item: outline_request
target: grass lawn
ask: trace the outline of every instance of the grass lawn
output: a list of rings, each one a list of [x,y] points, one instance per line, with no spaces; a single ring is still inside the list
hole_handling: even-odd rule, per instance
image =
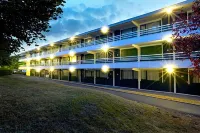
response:
[[[165,110],[166,109],[160,109],[152,106],[131,101],[106,93],[94,90],[69,87],[59,84],[51,82],[51,80],[31,77],[15,76],[8,76],[0,77],[0,132],[18,132],[22,133],[33,132],[35,133],[58,132],[92,133],[114,132],[115,133],[164,133],[196,133],[200,132],[200,117],[197,117]]]

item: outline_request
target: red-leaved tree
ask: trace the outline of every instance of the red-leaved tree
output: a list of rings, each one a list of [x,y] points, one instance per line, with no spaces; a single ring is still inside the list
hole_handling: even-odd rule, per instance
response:
[[[176,27],[175,25],[173,29],[173,34],[172,36],[174,40],[173,41],[173,46],[175,46],[175,51],[178,52],[183,52],[191,61],[194,68],[193,74],[198,75],[200,76],[200,52],[193,52],[196,51],[200,51],[200,10],[200,0],[196,0],[193,2],[192,9],[192,13],[191,13],[188,18],[187,15],[186,16],[182,10],[182,13],[177,18],[174,23],[175,23]]]

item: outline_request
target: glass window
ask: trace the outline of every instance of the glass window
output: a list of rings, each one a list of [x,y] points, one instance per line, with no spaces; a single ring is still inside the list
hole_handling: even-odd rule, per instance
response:
[[[131,70],[122,70],[121,75],[123,80],[124,79],[133,79],[133,71]]]
[[[146,71],[142,70],[141,73],[141,79],[146,79]]]
[[[159,26],[160,26],[160,21],[156,21],[158,22],[154,22],[152,23],[146,24],[146,28],[148,29],[151,28],[155,28]]]
[[[138,72],[136,71],[134,71],[134,79],[138,79]]]
[[[73,72],[71,72],[71,76],[77,76],[77,71],[76,70]]]
[[[125,29],[120,32],[123,34],[132,32],[132,28],[127,28],[129,29]]]
[[[87,71],[89,70],[85,71],[85,77],[93,77],[93,71]]]
[[[193,79],[193,83],[200,83],[200,77],[196,76],[194,76]]]
[[[151,71],[147,71],[147,80],[150,80],[159,81],[159,71],[155,70],[149,70]]]

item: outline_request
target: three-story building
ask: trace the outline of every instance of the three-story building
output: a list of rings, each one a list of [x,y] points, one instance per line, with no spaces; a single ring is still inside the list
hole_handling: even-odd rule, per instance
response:
[[[179,17],[182,9],[184,10],[184,14],[188,17],[192,14],[192,1],[189,0],[184,2],[136,17],[106,26],[90,31],[56,42],[26,52],[21,54],[20,62],[26,62],[26,66],[21,66],[20,69],[26,69],[27,76],[36,76],[55,79],[105,85],[128,87],[133,88],[154,90],[161,91],[168,91],[176,93],[182,93],[200,95],[200,79],[196,76],[192,76],[189,74],[192,69],[192,65],[187,56],[182,53],[176,53],[173,51],[173,47],[165,43],[166,41],[171,42],[173,38],[171,38],[173,26],[175,26],[179,23],[174,24],[173,21]],[[193,55],[194,57],[198,56],[199,51],[194,51]]]

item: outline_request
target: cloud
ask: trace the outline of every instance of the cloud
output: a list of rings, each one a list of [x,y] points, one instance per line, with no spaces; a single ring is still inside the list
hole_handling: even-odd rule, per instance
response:
[[[64,39],[74,35],[78,33],[82,33],[93,29],[101,27],[101,26],[111,24],[120,21],[152,11],[160,8],[167,5],[174,4],[172,3],[183,1],[181,0],[175,0],[177,1],[172,0],[160,2],[160,0],[153,0],[149,1],[145,0],[136,1],[132,0],[104,0],[104,4],[98,6],[92,7],[94,6],[86,6],[88,5],[82,3],[78,4],[75,5],[77,6],[72,6],[68,7],[66,2],[66,6],[63,9],[63,13],[62,18],[59,19],[55,21],[51,21],[50,23],[52,27],[48,33],[45,33],[47,41],[48,42],[44,42],[38,41],[39,44],[42,45]],[[98,1],[94,0],[96,1],[90,0],[93,1],[89,4],[92,5],[98,3]]]
[[[122,20],[122,19],[130,17],[130,14],[133,15],[133,13],[127,12],[126,15],[123,15],[126,10],[121,10],[119,7],[120,3],[122,5],[120,1],[118,6],[118,4],[112,4],[116,2],[112,1],[111,1],[109,5],[104,5],[100,7],[88,7],[84,4],[82,3],[78,5],[75,7],[65,7],[63,8],[64,14],[63,12],[62,18],[55,21],[51,22],[52,29],[51,27],[50,32],[46,33],[47,40],[48,42],[61,40],[62,39],[75,35],[76,32],[81,33],[106,25]],[[130,2],[124,6],[133,5],[133,1],[131,4]],[[125,0],[123,1],[127,1],[129,0]]]

